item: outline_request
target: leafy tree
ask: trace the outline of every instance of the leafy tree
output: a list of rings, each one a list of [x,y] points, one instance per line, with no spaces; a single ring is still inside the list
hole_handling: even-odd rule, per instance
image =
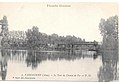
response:
[[[101,19],[99,26],[99,28],[103,37],[103,43],[102,45],[103,49],[103,53],[102,58],[103,66],[100,70],[99,77],[99,81],[103,81],[103,80],[107,81],[107,82],[112,80],[115,79],[116,79],[117,62],[118,60],[118,44],[117,46],[118,42],[118,16],[111,16],[113,17],[109,17],[106,21],[105,19]]]
[[[103,37],[103,41],[104,49],[106,48],[110,48],[115,49],[113,48],[117,49],[117,44],[118,40],[117,42],[118,38],[118,16],[115,16],[111,17],[106,20],[105,19],[101,19],[99,26],[99,28]]]

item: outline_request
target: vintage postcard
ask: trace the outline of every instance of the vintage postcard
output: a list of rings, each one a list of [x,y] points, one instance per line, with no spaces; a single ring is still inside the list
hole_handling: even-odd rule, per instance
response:
[[[30,3],[26,2],[20,2],[14,3],[6,2],[1,2],[0,5],[0,80],[15,81],[32,81],[67,81],[90,82],[108,82],[119,81],[119,77],[118,46],[118,24],[119,4],[112,2],[108,3],[90,2],[37,2],[39,3],[33,2]]]

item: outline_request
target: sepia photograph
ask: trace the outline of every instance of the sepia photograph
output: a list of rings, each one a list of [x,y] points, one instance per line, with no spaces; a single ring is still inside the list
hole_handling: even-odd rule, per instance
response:
[[[90,82],[119,82],[119,60],[118,62],[119,55],[118,50],[119,52],[118,45],[118,26],[119,4],[115,2],[109,2],[111,3],[105,2],[37,2],[39,3],[33,2],[0,2],[0,80],[11,81],[67,81]]]

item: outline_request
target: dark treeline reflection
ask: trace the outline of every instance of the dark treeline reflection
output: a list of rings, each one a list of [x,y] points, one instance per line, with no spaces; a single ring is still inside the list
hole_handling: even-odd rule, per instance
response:
[[[0,50],[0,63],[1,69],[0,73],[2,80],[5,80],[6,79],[7,71],[7,64],[9,56],[9,51],[5,50]]]
[[[27,67],[31,66],[33,68],[31,69],[37,68],[38,64],[39,64],[43,61],[50,60],[54,61],[59,60],[63,60],[64,59],[69,61],[73,60],[72,61],[76,59],[80,59],[82,57],[83,58],[87,57],[91,57],[92,59],[92,56],[90,55],[82,55],[81,53],[77,53],[65,52],[42,52],[32,51],[28,50],[27,52],[27,56],[25,62],[26,60],[27,66]],[[96,59],[96,57],[94,54],[93,58]]]
[[[5,49],[7,50],[0,50],[0,61],[1,69],[0,74],[2,78],[2,80],[5,80],[7,73],[7,65],[8,61],[12,61],[12,63],[21,63],[19,62],[24,63],[26,63],[26,67],[31,67],[33,69],[37,69],[38,65],[44,61],[51,60],[51,61],[55,61],[59,60],[59,61],[63,60],[70,61],[74,61],[74,60],[82,58],[83,59],[87,58],[91,58],[96,59],[97,57],[97,55],[93,53],[91,54],[92,53],[88,53],[88,51],[84,54],[83,54],[80,52],[73,53],[68,51],[58,51],[60,52],[56,51],[42,52],[41,52],[33,50],[9,50]],[[85,52],[84,50],[83,52]]]
[[[118,59],[118,55],[115,50],[108,50],[104,52],[102,57],[102,61],[103,65],[100,67],[98,76],[99,80],[99,82],[109,82],[113,80],[116,80],[117,78],[117,65]]]

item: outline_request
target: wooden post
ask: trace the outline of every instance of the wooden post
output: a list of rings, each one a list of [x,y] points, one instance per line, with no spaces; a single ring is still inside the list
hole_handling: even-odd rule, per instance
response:
[[[73,50],[74,47],[72,43],[71,45],[71,49],[72,55],[74,52],[74,48]]]

